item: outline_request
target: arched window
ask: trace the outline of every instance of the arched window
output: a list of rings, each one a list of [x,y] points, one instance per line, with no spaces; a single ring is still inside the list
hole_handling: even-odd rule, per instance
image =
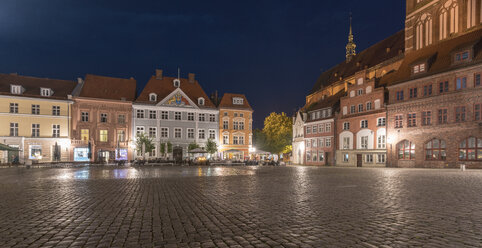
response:
[[[153,102],[157,101],[157,95],[154,93],[150,93],[149,96],[149,101]]]
[[[482,139],[473,137],[469,137],[461,142],[459,145],[459,160],[464,160],[481,161],[482,159]]]
[[[425,46],[432,44],[432,19],[433,18],[429,17],[425,20]]]
[[[475,26],[476,20],[476,0],[468,0],[467,5],[467,28],[471,28],[471,27]]]
[[[425,155],[426,155],[425,159],[428,160],[445,160],[446,158],[446,144],[444,140],[436,139],[432,139],[425,144]]]
[[[458,6],[455,1],[455,3],[450,7],[450,33],[457,33],[458,31],[458,21],[459,15]]]
[[[423,47],[423,26],[421,22],[419,22],[416,27],[416,48],[417,50]]]
[[[442,40],[446,38],[447,38],[447,32],[448,16],[447,9],[443,8],[445,9],[442,9],[439,18],[439,29],[440,27],[439,34],[439,39]]]
[[[205,101],[204,98],[200,97],[199,99],[198,97],[198,105],[204,105]]]
[[[407,140],[404,140],[397,144],[398,159],[410,160],[415,159],[415,144]]]

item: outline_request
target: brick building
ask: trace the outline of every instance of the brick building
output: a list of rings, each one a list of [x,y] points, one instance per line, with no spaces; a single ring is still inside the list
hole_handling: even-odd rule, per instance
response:
[[[482,168],[482,90],[480,79],[482,71],[482,30],[478,29],[473,32],[414,51],[407,55],[399,71],[382,79],[389,84],[388,126],[389,150],[389,165],[400,167],[455,167],[465,163],[468,167],[475,167]]]
[[[347,86],[348,94],[340,99],[340,104],[341,112],[338,116],[336,126],[338,137],[336,157],[338,166],[385,166],[386,158],[386,110],[384,104],[384,86],[377,87],[375,78],[368,79],[366,71],[360,71],[355,74],[356,80],[356,84]]]

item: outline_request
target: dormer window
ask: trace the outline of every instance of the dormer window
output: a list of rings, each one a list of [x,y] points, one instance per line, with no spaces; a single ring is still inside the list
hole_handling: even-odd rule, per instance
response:
[[[18,85],[11,85],[11,94],[22,94],[22,86]]]
[[[198,99],[198,105],[204,106],[205,102],[205,99],[201,97],[199,98]]]
[[[49,88],[41,88],[40,92],[41,96],[46,96],[48,97],[52,95],[52,90]]]
[[[173,82],[173,84],[175,88],[179,88],[180,86],[180,80],[178,79],[174,79]]]
[[[422,64],[418,64],[414,66],[413,67],[413,74],[416,74],[421,73],[426,71],[426,68],[425,63],[420,63]]]
[[[456,53],[455,56],[455,61],[457,62],[461,62],[465,61],[469,59],[469,51],[464,51],[462,52]]]
[[[233,99],[233,104],[238,105],[243,105],[244,101],[244,100],[243,98],[235,97]]]
[[[158,101],[157,100],[157,94],[153,93],[150,93],[149,96],[149,101],[154,102]]]

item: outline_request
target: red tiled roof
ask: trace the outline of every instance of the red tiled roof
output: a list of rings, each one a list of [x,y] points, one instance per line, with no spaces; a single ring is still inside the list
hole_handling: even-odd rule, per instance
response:
[[[343,62],[322,73],[316,82],[310,93],[311,94],[327,86],[340,80],[340,77],[344,79],[353,75],[366,67],[369,68],[401,55],[400,51],[403,52],[405,44],[404,42],[405,38],[404,34],[404,30],[402,30],[366,49],[354,56],[350,62],[343,61]]]
[[[139,96],[137,97],[136,102],[149,103],[156,104],[161,101],[170,94],[176,89],[173,82],[177,78],[173,77],[162,77],[162,79],[158,79],[154,76],[152,76],[144,88]],[[206,94],[196,79],[191,83],[188,79],[184,78],[180,78],[180,88],[198,107],[205,108],[215,108],[215,106],[210,99]],[[157,101],[154,103],[149,101],[149,93],[153,93],[157,94]],[[199,106],[197,100],[199,97],[203,97],[205,102],[203,106]]]
[[[243,94],[225,93],[222,98],[218,107],[221,108],[226,108],[241,109],[245,109],[253,111],[245,95]],[[243,105],[233,104],[233,99],[234,97],[238,97],[243,99]]]
[[[458,68],[482,62],[482,29],[478,29],[470,33],[426,47],[422,49],[410,52],[405,57],[400,67],[397,71],[385,75],[380,81],[380,85],[394,85],[406,81],[418,78],[426,77],[431,75]],[[453,53],[462,49],[470,48],[473,47],[474,56],[472,60],[465,63],[453,64]],[[427,71],[416,75],[412,75],[412,66],[426,60],[428,61]]]
[[[79,95],[80,97],[84,97],[104,99],[119,100],[124,99],[127,101],[134,101],[136,93],[136,80],[132,78],[128,79],[119,78],[102,76],[97,75],[87,74],[85,78],[84,84]]]
[[[20,95],[27,97],[33,97],[57,99],[68,99],[68,95],[71,95],[77,83],[73,81],[56,79],[42,78],[12,74],[0,74],[0,95],[16,95],[10,93],[10,85],[21,85],[25,91]],[[49,88],[53,91],[53,95],[48,97],[46,96],[41,96],[40,91],[41,86],[43,88]]]

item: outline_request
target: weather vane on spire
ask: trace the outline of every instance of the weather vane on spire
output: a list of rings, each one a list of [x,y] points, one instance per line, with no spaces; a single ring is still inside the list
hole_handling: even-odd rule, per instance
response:
[[[350,11],[350,24],[349,29],[348,42],[346,46],[346,58],[347,62],[351,61],[352,57],[356,55],[356,44],[354,43],[354,39],[352,29],[352,14]]]

